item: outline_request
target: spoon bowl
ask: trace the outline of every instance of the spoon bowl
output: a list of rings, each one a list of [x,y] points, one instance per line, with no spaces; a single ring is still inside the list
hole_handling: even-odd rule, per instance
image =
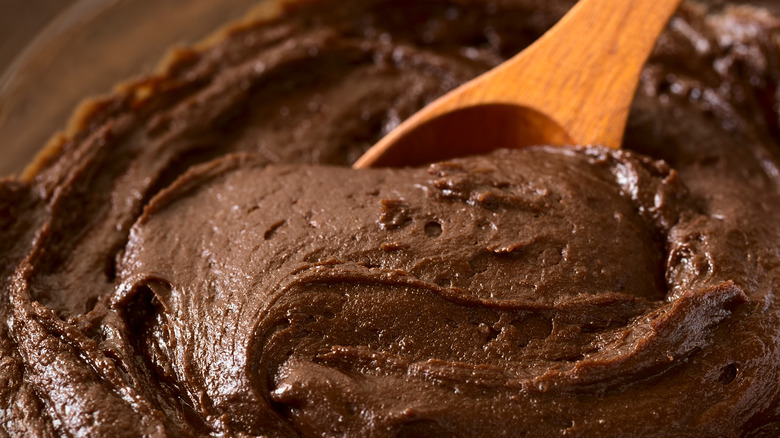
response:
[[[532,108],[502,103],[487,103],[454,110],[414,126],[397,138],[387,138],[394,143],[387,149],[372,148],[361,159],[372,167],[392,167],[415,166],[456,157],[485,153],[502,148],[519,148],[541,144],[572,145],[573,141],[564,128],[546,115]],[[356,167],[368,167],[357,164]]]
[[[627,118],[642,69],[660,34],[682,0],[580,0],[558,24],[520,54],[433,102],[407,120],[372,147],[354,164],[354,168],[411,166],[454,157],[483,153],[500,148],[517,148],[535,145],[601,144],[613,148],[620,148]]]

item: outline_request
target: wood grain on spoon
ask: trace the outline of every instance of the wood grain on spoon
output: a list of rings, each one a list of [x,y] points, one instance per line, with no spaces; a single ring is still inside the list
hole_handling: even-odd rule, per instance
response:
[[[612,148],[620,148],[629,111],[642,69],[660,33],[682,0],[580,0],[559,23],[524,51],[506,62],[431,103],[392,131],[362,156],[352,167],[409,166],[455,157],[487,152],[500,148],[517,148],[532,145],[602,144]]]

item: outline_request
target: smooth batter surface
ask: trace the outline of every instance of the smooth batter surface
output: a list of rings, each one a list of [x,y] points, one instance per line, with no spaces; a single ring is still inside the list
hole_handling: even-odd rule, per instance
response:
[[[779,56],[774,16],[750,8],[717,12],[686,4],[669,25],[643,75],[622,152],[595,147],[537,147],[449,161],[415,169],[354,171],[346,167],[372,143],[421,106],[523,48],[559,18],[572,2],[351,0],[338,3],[306,1],[270,23],[235,30],[223,43],[201,52],[182,50],[163,76],[142,80],[85,110],[77,131],[40,161],[32,180],[0,182],[0,431],[10,435],[447,436],[774,436],[780,433],[780,203]]]

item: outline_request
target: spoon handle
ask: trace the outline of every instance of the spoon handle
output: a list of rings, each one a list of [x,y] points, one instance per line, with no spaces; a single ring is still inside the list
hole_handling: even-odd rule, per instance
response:
[[[502,65],[463,87],[456,104],[460,108],[474,104],[503,103],[528,107],[546,115],[560,126],[575,144],[600,144],[615,148],[620,148],[627,118],[643,66],[654,48],[657,38],[682,0],[580,0],[558,24],[527,49]],[[453,108],[441,108],[440,110],[449,111]]]

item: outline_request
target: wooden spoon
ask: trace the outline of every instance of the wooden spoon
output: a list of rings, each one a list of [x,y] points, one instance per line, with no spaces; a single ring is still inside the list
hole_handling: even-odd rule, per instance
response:
[[[488,152],[500,148],[517,148],[533,145],[598,144],[620,149],[627,118],[642,69],[660,33],[682,0],[580,0],[560,22],[527,49],[504,63],[438,99],[415,114],[379,141],[354,164],[355,168],[417,165],[454,157]]]

